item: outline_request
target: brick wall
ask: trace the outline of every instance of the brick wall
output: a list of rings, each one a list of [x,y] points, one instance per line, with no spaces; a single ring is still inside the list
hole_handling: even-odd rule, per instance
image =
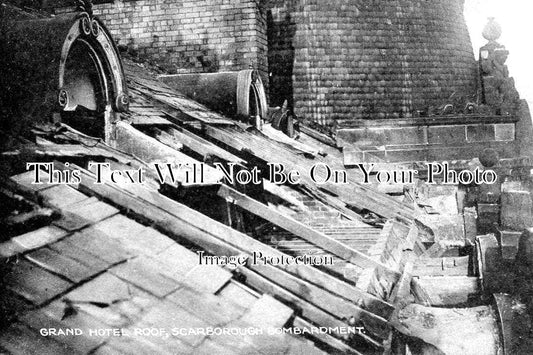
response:
[[[94,5],[94,12],[106,25],[117,42],[121,45],[126,45],[141,57],[152,59],[170,72],[183,73],[211,72],[248,69],[250,65],[265,73],[267,69],[266,15],[258,0],[147,0],[132,1],[116,0],[112,2]],[[56,10],[56,12],[69,9]]]
[[[415,111],[427,111],[429,106],[438,106],[450,102],[465,102],[476,93],[476,66],[471,44],[463,15],[463,0],[382,0],[364,1],[342,0],[327,1],[319,0],[270,0],[269,5],[268,20],[269,62],[271,73],[270,89],[294,100],[295,113],[300,117],[324,124],[331,125],[342,120],[411,117]],[[284,98],[272,96],[274,104]]]

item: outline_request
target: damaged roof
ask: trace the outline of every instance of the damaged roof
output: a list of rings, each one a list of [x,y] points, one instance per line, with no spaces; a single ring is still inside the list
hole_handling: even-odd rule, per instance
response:
[[[390,331],[387,321],[393,310],[392,305],[354,286],[363,269],[373,270],[377,266],[388,272],[393,270],[368,256],[373,245],[382,245],[384,241],[380,229],[365,224],[358,215],[332,195],[317,199],[318,193],[310,189],[298,190],[281,186],[270,187],[270,194],[291,201],[290,194],[300,195],[307,191],[309,200],[320,202],[331,212],[323,218],[345,227],[346,233],[311,224],[304,224],[311,216],[302,203],[301,209],[277,210],[276,203],[265,204],[222,184],[218,195],[232,198],[238,206],[254,213],[292,233],[287,240],[299,241],[299,247],[313,246],[334,255],[344,264],[338,277],[309,266],[243,267],[232,272],[224,268],[198,266],[197,254],[179,244],[216,255],[248,255],[256,250],[280,256],[284,250],[280,243],[264,243],[214,220],[159,193],[160,186],[152,176],[145,185],[94,184],[94,173],[77,166],[83,175],[80,183],[69,185],[31,185],[33,171],[14,176],[9,181],[10,191],[53,211],[53,216],[40,222],[41,227],[12,237],[1,244],[0,249],[8,269],[3,285],[6,308],[10,310],[10,321],[0,343],[7,350],[15,353],[21,350],[17,339],[21,336],[30,347],[49,342],[50,349],[73,351],[147,349],[165,353],[172,345],[193,353],[202,349],[225,349],[232,352],[245,351],[243,345],[261,353],[261,347],[274,342],[282,349],[316,349],[314,344],[290,334],[274,340],[253,337],[248,341],[208,338],[159,342],[153,339],[96,338],[40,337],[36,331],[45,324],[78,327],[88,324],[132,329],[142,326],[182,324],[173,320],[183,317],[186,324],[202,324],[207,326],[235,324],[248,325],[243,319],[254,319],[253,325],[289,326],[308,329],[314,325],[332,327],[364,326],[368,333],[347,336],[342,334],[320,334],[312,337],[322,348],[354,353],[371,349],[382,349]],[[7,152],[5,156],[21,154],[39,160],[86,161],[109,161],[114,168],[136,168],[147,165],[142,159],[114,149],[99,140],[84,135],[64,125],[57,127],[39,125],[33,131],[36,136],[35,142],[22,141],[18,149]],[[190,137],[182,146],[201,147],[200,153],[245,165],[248,152],[227,151],[206,136],[196,135],[190,125],[180,126],[165,122],[163,127],[170,127]],[[261,134],[247,132],[245,136],[256,137],[301,158],[300,153]],[[258,312],[267,312],[267,319],[245,317],[257,302]],[[152,112],[165,116],[157,101],[146,100],[155,104]],[[285,314],[274,324],[270,323],[272,312]],[[218,320],[220,307],[224,309],[227,323]],[[66,170],[76,166],[67,167],[56,161],[55,168]],[[238,131],[238,125],[222,123]],[[133,93],[132,108],[138,100]],[[356,268],[351,275],[347,267]],[[219,127],[217,122],[208,127]],[[182,313],[173,317],[173,311]]]
[[[46,204],[58,210],[61,216],[49,225],[15,237],[0,244],[0,253],[3,259],[2,302],[13,318],[0,335],[0,347],[14,354],[25,353],[29,349],[55,354],[80,353],[201,353],[218,352],[269,353],[274,347],[281,353],[290,351],[321,353],[312,343],[302,338],[284,334],[275,336],[249,337],[234,336],[208,337],[204,334],[183,336],[161,335],[126,337],[102,333],[103,329],[119,329],[132,335],[139,329],[167,329],[220,327],[257,328],[282,327],[294,316],[294,310],[267,295],[262,296],[235,280],[232,273],[218,266],[198,265],[198,255],[182,246],[167,236],[120,213],[119,209],[66,185],[32,185],[33,171],[12,177],[12,180],[46,200]],[[43,336],[42,329],[73,329],[81,329],[81,336]]]
[[[298,185],[279,185],[264,181],[255,189],[222,182],[213,162],[232,163],[244,169],[278,162],[287,168],[307,172],[316,163],[343,170],[342,155],[323,134],[304,126],[297,141],[266,125],[262,130],[216,113],[160,82],[145,68],[128,60],[124,62],[130,111],[117,113],[110,136],[115,149],[98,138],[89,137],[65,124],[32,124],[30,139],[4,134],[16,143],[2,155],[7,165],[22,161],[54,162],[54,167],[66,174],[79,171],[82,180],[69,184],[32,184],[33,171],[2,178],[2,194],[9,202],[6,218],[10,223],[0,245],[2,265],[2,311],[6,314],[0,347],[13,354],[45,347],[51,353],[176,353],[273,353],[333,352],[350,353],[380,353],[386,350],[391,333],[390,319],[394,310],[394,289],[402,279],[399,244],[414,248],[416,234],[411,227],[416,212],[413,207],[361,183],[351,176],[347,184],[316,184],[304,174]],[[250,337],[196,335],[162,337],[92,336],[86,331],[81,337],[41,336],[41,328],[123,329],[127,332],[149,328],[255,327],[260,329],[285,327],[296,329],[363,327],[363,333],[268,334]],[[316,268],[309,265],[243,265],[234,269],[199,264],[197,250],[213,255],[250,256],[256,251],[277,257],[306,254],[332,256],[335,265]],[[206,174],[212,178],[206,186],[186,184],[182,176],[174,183],[160,184],[149,164],[161,162],[206,163]],[[146,184],[96,183],[95,173],[88,169],[88,162],[108,162],[112,169],[146,169]],[[212,211],[218,208],[229,210],[225,220]],[[200,204],[214,204],[209,212]],[[53,173],[42,170],[42,179]]]

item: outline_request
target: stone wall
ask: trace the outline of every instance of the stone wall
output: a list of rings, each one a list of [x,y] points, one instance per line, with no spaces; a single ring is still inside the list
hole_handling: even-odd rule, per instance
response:
[[[463,15],[463,0],[382,0],[364,1],[342,0],[325,1],[321,0],[270,0],[268,16],[269,62],[271,73],[270,89],[274,94],[279,91],[280,97],[272,96],[272,101],[277,104],[285,98],[294,103],[295,113],[300,117],[323,124],[331,125],[355,119],[398,118],[425,115],[430,109],[449,103],[460,106],[475,98],[477,70],[473,51]]]
[[[267,67],[266,15],[258,0],[184,0],[177,1],[165,0],[116,0],[111,2],[94,4],[94,12],[106,25],[119,44],[128,46],[129,50],[144,58],[152,60],[171,73],[190,73],[227,71],[247,69],[251,66],[266,74]],[[59,13],[73,9],[59,8],[51,4]]]

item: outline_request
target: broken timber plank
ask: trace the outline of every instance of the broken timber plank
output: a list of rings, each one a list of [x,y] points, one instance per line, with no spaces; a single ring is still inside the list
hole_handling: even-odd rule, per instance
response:
[[[411,284],[413,265],[415,257],[416,257],[413,251],[408,250],[404,252],[403,259],[404,257],[406,261],[403,270],[402,274],[400,279],[394,287],[389,298],[389,301],[395,304],[399,303],[406,300],[410,293],[411,289]]]
[[[349,319],[352,318],[364,325],[365,329],[381,339],[387,339],[390,331],[386,320],[369,312],[350,302],[342,299],[321,288],[310,283],[303,282],[295,276],[288,274],[283,275],[283,272],[277,268],[260,265],[254,266],[250,265],[251,268],[259,273],[263,276],[279,284],[286,289],[292,292],[301,292],[302,287],[305,287],[306,298],[312,303],[334,315],[340,319],[345,318]]]
[[[301,211],[305,210],[306,208],[302,201],[299,200],[295,197],[290,194],[285,190],[278,185],[273,183],[266,179],[263,179],[262,182],[263,190],[280,199],[290,204],[291,205],[297,207]]]
[[[90,147],[91,151],[94,150],[100,152],[104,152],[100,154],[110,155],[110,159],[116,160],[118,162],[125,165],[130,165],[137,168],[142,167],[147,167],[146,163],[124,152],[111,147],[99,138],[88,136],[63,123],[61,125],[61,133],[57,133],[55,137],[67,140],[74,140],[87,147]]]
[[[30,147],[26,147],[24,150],[24,154],[32,154],[37,156],[50,157],[57,157],[55,156],[66,158],[66,157],[73,158],[79,157],[94,156],[111,157],[111,155],[104,153],[106,152],[100,151],[96,152],[84,146],[76,144],[60,144],[50,143],[48,144],[36,144]]]
[[[317,163],[321,163],[328,164],[329,160],[309,159],[303,159],[285,147],[281,147],[269,139],[260,137],[248,132],[241,132],[236,129],[226,129],[210,126],[204,126],[204,132],[210,137],[233,148],[238,151],[247,152],[257,157],[266,162],[271,162],[272,157],[276,157],[278,163],[282,164],[287,170],[295,170],[300,171],[302,181],[312,189],[318,189],[315,183],[307,176],[310,169]],[[410,220],[414,219],[414,211],[406,205],[395,200],[384,194],[372,190],[350,179],[349,184],[341,184],[327,183],[319,186],[323,189],[336,196],[345,203],[356,207],[360,209],[367,209],[387,218],[400,218]],[[273,152],[266,149],[267,143]]]
[[[392,311],[392,306],[374,297],[368,298],[368,294],[362,293],[359,289],[328,275],[321,272],[307,265],[287,265],[283,264],[279,266],[286,271],[297,275],[304,279],[316,284],[358,304],[362,304],[364,309],[368,309],[377,314],[381,314],[386,318]],[[234,230],[222,224],[216,223],[212,220],[201,224],[202,230],[208,231],[214,235],[227,240],[230,244],[256,252],[261,252],[266,255],[278,256],[282,256],[283,254],[256,240]],[[195,211],[191,210],[184,206],[161,195],[147,194],[143,194],[141,198],[146,199],[153,204],[167,211],[175,211],[174,215],[179,218],[186,221],[190,221],[189,224],[207,218]],[[319,275],[317,278],[317,271]]]
[[[317,189],[312,188],[311,186],[306,186],[304,185],[299,187],[308,194],[310,194],[314,198],[323,203],[339,211],[343,215],[349,219],[356,221],[363,221],[363,218],[357,213],[350,209],[339,199],[328,194],[323,193]]]
[[[134,215],[145,220],[150,220],[154,227],[164,230],[175,237],[186,239],[200,245],[216,255],[243,255],[242,250],[250,254],[254,251],[276,256],[284,255],[260,242],[211,219],[177,202],[171,200],[161,195],[154,195],[152,201],[148,202],[109,184],[94,184],[94,176],[81,168],[75,167],[82,171],[83,178],[78,188],[91,194],[95,194],[128,211]],[[393,309],[391,305],[375,297],[347,284],[308,265],[280,265],[276,267],[267,264],[262,270],[268,270],[281,284],[296,283],[300,298],[310,299],[309,294],[300,291],[307,288],[312,283],[325,292],[330,293],[341,300],[340,296],[349,300],[367,310],[366,314],[377,322],[386,325],[385,319],[391,315]],[[315,302],[320,302],[321,306],[328,308],[327,304],[319,299],[314,299]],[[301,278],[289,278],[289,272]],[[250,264],[253,269],[258,268]]]
[[[174,124],[161,116],[148,116],[138,115],[132,114],[128,120],[132,125],[137,126],[171,126]]]
[[[362,268],[378,268],[385,272],[391,273],[399,277],[399,273],[396,271],[360,252],[324,234],[306,226],[306,225],[280,213],[257,201],[225,185],[221,185],[218,191],[218,195],[233,203],[251,213],[261,217],[274,224],[290,232],[303,239],[308,241],[341,258],[349,262]]]
[[[275,295],[286,302],[299,308],[301,313],[299,314],[303,317],[323,326],[335,328],[336,327],[345,327],[347,323],[344,321],[337,318],[326,312],[309,302],[304,300],[293,293],[285,289],[271,281],[265,279],[259,274],[247,268],[239,268],[239,272],[246,277],[246,283],[252,287],[262,292]],[[377,349],[381,348],[381,344],[372,338],[364,334],[356,333],[355,338],[359,339],[367,344],[372,346]],[[335,334],[337,338],[347,341],[350,338],[342,334]]]
[[[136,88],[139,92],[151,98],[176,110],[178,110],[199,121],[205,123],[219,125],[234,125],[234,122],[220,115],[210,111],[206,108],[195,102],[189,99],[180,98],[175,95],[160,93],[156,93],[144,88]],[[186,104],[181,103],[185,100]],[[192,105],[196,105],[196,107]]]
[[[195,181],[191,182],[189,180],[197,180],[193,178],[189,178],[189,174],[196,177],[196,172],[199,176],[203,176],[201,183],[202,185],[209,184],[218,184],[223,176],[221,172],[212,167],[203,165],[198,161],[178,151],[139,131],[124,121],[116,122],[115,128],[116,130],[116,137],[115,141],[116,147],[122,149],[144,161],[151,162],[164,162],[165,164],[171,164],[180,168],[176,170],[176,180],[185,185],[195,184]]]
[[[247,162],[208,141],[193,134],[182,128],[178,129],[174,128],[168,128],[164,131],[159,129],[155,129],[156,135],[156,139],[160,140],[162,143],[166,144],[170,142],[173,144],[179,143],[186,147],[193,152],[201,155],[204,159],[204,161],[213,156],[225,161],[243,165]]]
[[[273,255],[277,256],[282,254],[257,241],[226,226],[209,220],[210,223],[202,223],[202,217],[206,217],[161,195],[155,195],[156,200],[151,201],[154,205],[158,205],[167,211],[181,212],[173,216],[186,221],[188,225],[193,224],[198,220],[202,230],[209,231],[214,235],[221,237],[234,237],[229,239],[231,244],[251,250]],[[366,309],[370,309],[374,308],[374,312],[381,312],[385,316],[391,313],[392,309],[389,305],[378,299],[367,294],[362,293],[355,288],[345,283],[306,265],[301,265],[298,268],[293,265],[282,265],[286,270],[297,274],[304,279],[306,278],[315,283],[346,298],[363,305]],[[104,184],[95,185],[85,184],[82,182],[82,189],[85,185],[89,188],[88,192],[97,188],[107,186]],[[124,204],[129,210],[133,209],[133,205],[138,205],[139,198],[130,198],[137,203],[132,203],[132,205]],[[194,214],[189,217],[185,216],[191,213]],[[88,176],[86,180],[92,180]]]
[[[120,149],[146,162],[150,162],[158,160],[162,161],[191,163],[195,160],[175,150],[182,147],[176,147],[172,149],[165,145],[137,130],[130,124],[123,121],[116,122],[116,137],[114,140],[115,148]]]
[[[206,134],[210,137],[230,147],[238,152],[257,156],[256,152],[250,150],[249,146],[237,136],[229,134],[224,131],[216,129],[210,126],[203,127]],[[346,216],[351,219],[357,220],[361,220],[360,216],[351,210],[347,208],[343,202],[330,195],[322,193],[313,183],[308,183],[302,186],[316,198],[327,204],[332,206],[337,209]],[[264,156],[264,161],[267,163],[270,157]],[[280,154],[275,154],[274,156],[280,156]]]
[[[261,133],[270,139],[276,141],[280,143],[288,146],[298,151],[315,157],[320,154],[325,154],[318,149],[302,143],[294,139],[289,137],[279,130],[272,127],[271,124],[264,124],[261,130]]]
[[[301,123],[299,128],[301,132],[323,143],[324,144],[337,148],[338,147],[337,143],[334,139],[323,133],[317,131],[302,124]]]

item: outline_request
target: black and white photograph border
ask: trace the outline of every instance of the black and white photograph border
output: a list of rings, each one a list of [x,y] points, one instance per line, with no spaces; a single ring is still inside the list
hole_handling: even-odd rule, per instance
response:
[[[530,34],[532,6],[525,0],[154,0],[0,0],[0,354],[397,354],[496,355],[533,353],[533,125],[530,108],[533,98]]]

